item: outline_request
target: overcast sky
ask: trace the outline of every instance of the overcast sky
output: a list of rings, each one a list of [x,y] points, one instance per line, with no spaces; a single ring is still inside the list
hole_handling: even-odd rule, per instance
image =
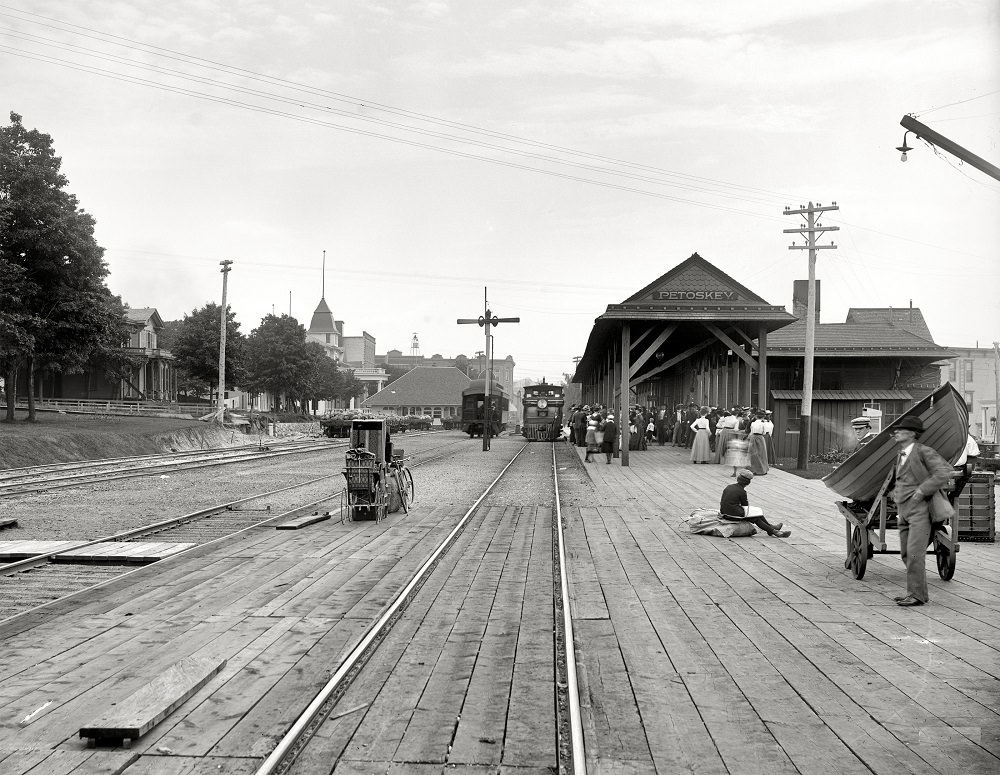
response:
[[[836,201],[841,209],[824,218],[839,248],[819,253],[823,323],[843,322],[849,306],[918,306],[939,345],[988,347],[1000,334],[1000,182],[909,135],[909,160],[900,163],[901,117],[908,113],[993,164],[1000,166],[1000,4],[993,0],[815,0],[809,3],[568,0],[522,4],[463,0],[288,2],[189,0],[0,0],[0,104],[52,138],[73,192],[94,218],[111,272],[108,285],[132,307],[156,307],[167,321],[221,298],[220,260],[234,260],[227,296],[245,334],[274,310],[307,324],[323,293],[322,256],[327,251],[325,298],[348,335],[373,334],[379,352],[409,349],[415,332],[423,355],[472,355],[483,348],[482,329],[454,322],[483,314],[485,286],[492,311],[522,320],[495,330],[496,354],[515,358],[517,378],[559,378],[583,352],[595,318],[696,252],[771,303],[791,307],[792,281],[807,276],[807,253],[788,249],[798,218],[781,215],[786,205]]]

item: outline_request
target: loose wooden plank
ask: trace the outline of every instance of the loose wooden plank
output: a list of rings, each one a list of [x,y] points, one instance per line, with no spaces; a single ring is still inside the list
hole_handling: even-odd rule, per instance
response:
[[[79,735],[91,744],[108,741],[123,741],[126,745],[139,738],[195,693],[226,665],[226,660],[192,656],[177,662],[143,688],[123,700],[111,711],[80,728]]]
[[[292,519],[286,522],[276,525],[276,530],[296,530],[321,522],[331,519],[332,515],[330,511],[326,511],[322,513],[316,513]]]

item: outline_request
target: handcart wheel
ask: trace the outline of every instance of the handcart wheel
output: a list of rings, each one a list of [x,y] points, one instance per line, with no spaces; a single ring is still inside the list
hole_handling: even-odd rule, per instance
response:
[[[957,557],[955,553],[935,538],[934,545],[938,571],[941,579],[946,581],[951,580],[955,572]]]
[[[867,562],[870,550],[867,529],[858,526],[854,526],[851,538],[851,546],[848,558],[846,564],[850,569],[854,577],[859,580],[863,579],[866,571]]]

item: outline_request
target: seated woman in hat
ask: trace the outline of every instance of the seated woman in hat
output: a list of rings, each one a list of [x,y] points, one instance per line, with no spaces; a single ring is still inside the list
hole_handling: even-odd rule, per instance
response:
[[[736,483],[728,485],[723,491],[720,504],[720,514],[726,519],[749,521],[769,535],[774,537],[785,538],[790,535],[790,530],[783,529],[783,523],[772,524],[767,521],[759,507],[749,507],[746,489],[753,477],[753,473],[745,468],[737,472],[737,479]]]

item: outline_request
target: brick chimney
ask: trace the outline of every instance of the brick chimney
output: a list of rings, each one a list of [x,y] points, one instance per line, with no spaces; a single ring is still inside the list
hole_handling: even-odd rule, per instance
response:
[[[793,280],[793,307],[792,314],[799,319],[805,319],[807,310],[808,286],[808,280]],[[816,299],[815,314],[815,322],[819,325],[820,319],[821,282],[818,278],[815,282]]]

